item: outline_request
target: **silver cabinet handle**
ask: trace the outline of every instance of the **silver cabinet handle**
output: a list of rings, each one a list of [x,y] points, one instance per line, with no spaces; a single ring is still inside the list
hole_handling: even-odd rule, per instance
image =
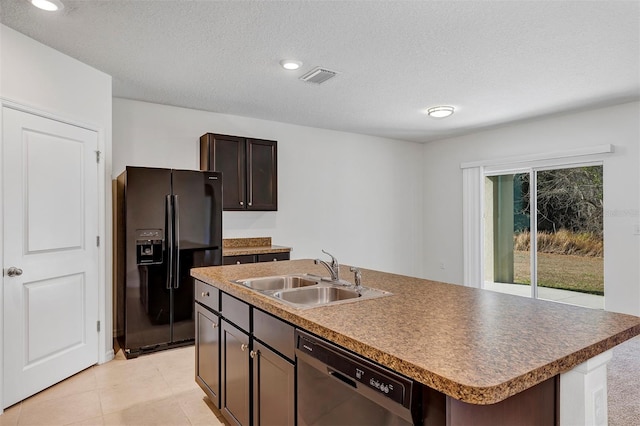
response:
[[[217,323],[212,323],[212,328],[215,329],[219,326],[218,325]]]
[[[210,296],[209,292],[202,292],[201,295],[203,297],[208,297]]]
[[[248,345],[246,344],[241,344],[241,350],[244,351],[248,348]]]
[[[7,271],[7,275],[10,277],[21,276],[23,272],[23,270],[19,268],[15,267],[9,267]]]
[[[277,260],[277,258],[273,258],[273,261],[276,262]]]
[[[244,206],[244,202],[242,201],[240,201],[240,205],[243,206]]]
[[[239,265],[242,263],[239,261],[237,261],[236,264]]]
[[[254,350],[250,351],[250,356],[252,359],[259,355],[259,351],[252,351]]]

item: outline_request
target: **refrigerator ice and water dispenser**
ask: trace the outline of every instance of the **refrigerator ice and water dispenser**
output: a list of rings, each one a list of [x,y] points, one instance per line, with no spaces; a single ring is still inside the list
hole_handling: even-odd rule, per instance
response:
[[[136,231],[136,256],[137,264],[140,265],[161,264],[163,261],[163,251],[164,239],[162,230],[158,229],[142,229]]]

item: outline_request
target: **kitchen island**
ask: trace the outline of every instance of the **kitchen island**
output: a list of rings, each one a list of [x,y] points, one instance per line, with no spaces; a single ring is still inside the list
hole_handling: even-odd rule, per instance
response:
[[[539,408],[536,404],[548,405],[557,424],[606,424],[606,363],[610,358],[610,349],[640,333],[640,318],[632,316],[531,299],[472,288],[362,269],[362,285],[391,292],[390,296],[310,309],[296,309],[234,282],[245,278],[300,273],[326,275],[326,270],[309,259],[283,262],[192,269],[193,277],[249,305],[405,376],[445,396],[447,424],[456,424],[456,414],[472,416],[479,425],[484,416],[495,425],[495,420],[523,414],[507,414],[499,407],[508,407],[513,400],[520,407],[524,402],[516,399],[523,395],[536,399],[534,411]],[[342,265],[341,278],[353,282],[349,267]],[[531,391],[539,388],[537,396]]]

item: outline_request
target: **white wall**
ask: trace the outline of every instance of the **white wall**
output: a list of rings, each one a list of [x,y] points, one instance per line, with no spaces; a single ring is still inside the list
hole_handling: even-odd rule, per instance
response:
[[[105,161],[99,166],[103,176],[99,176],[100,194],[99,234],[106,243],[101,250],[99,294],[100,296],[99,317],[104,325],[99,345],[99,362],[104,362],[113,357],[111,315],[105,314],[111,311],[111,276],[110,219],[111,201],[110,192],[103,191],[111,173],[110,164],[111,153],[112,103],[111,77],[76,60],[31,39],[1,24],[0,26],[0,103],[25,110],[29,112],[88,128],[97,131],[99,148],[104,154]],[[2,187],[2,164],[0,160],[0,192]],[[5,268],[2,256],[2,244],[0,244],[0,261]],[[0,359],[3,352],[3,338],[0,342]],[[2,295],[0,291],[0,309],[2,309]],[[0,209],[0,223],[2,223],[2,209]],[[2,236],[0,226],[0,242]],[[0,401],[2,396],[0,387]]]
[[[431,143],[424,145],[424,196],[425,202],[424,225],[424,276],[443,281],[461,284],[463,280],[462,213],[462,178],[461,163],[508,157],[547,153],[613,143],[616,152],[606,155],[604,163],[605,253],[605,305],[607,310],[640,315],[640,236],[636,233],[640,222],[640,103],[633,102],[611,107],[537,120]],[[439,262],[445,262],[445,269],[439,268]]]
[[[278,212],[225,212],[223,218],[224,238],[260,236],[271,236],[274,244],[293,247],[292,258],[314,258],[322,256],[321,248],[331,252],[343,263],[420,277],[422,269],[422,146],[418,144],[268,121],[114,98],[113,103],[113,177],[117,176],[127,165],[199,169],[199,136],[208,132],[278,140]]]
[[[4,25],[0,25],[1,69],[0,91],[3,99],[17,102],[44,112],[53,114],[71,121],[83,123],[99,128],[106,133],[105,139],[110,136],[111,126],[111,80],[110,76],[42,44]]]

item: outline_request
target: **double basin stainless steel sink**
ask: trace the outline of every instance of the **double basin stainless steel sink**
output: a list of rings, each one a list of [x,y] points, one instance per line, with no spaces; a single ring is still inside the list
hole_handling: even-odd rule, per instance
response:
[[[277,276],[242,279],[235,282],[256,291],[299,309],[309,308],[363,300],[391,295],[389,292],[365,287],[358,289],[348,283],[331,281],[317,276],[306,274],[294,274]]]

